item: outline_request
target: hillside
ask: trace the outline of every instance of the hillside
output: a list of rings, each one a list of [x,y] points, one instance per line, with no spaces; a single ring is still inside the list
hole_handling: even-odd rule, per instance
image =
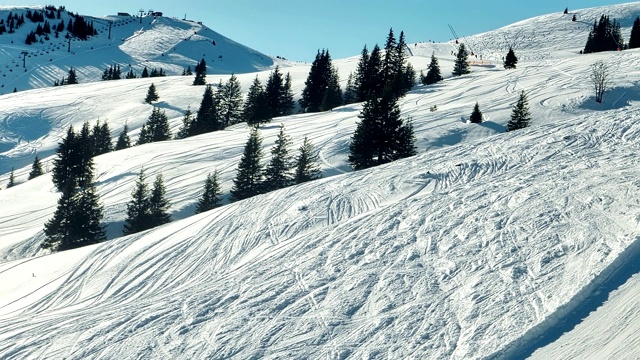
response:
[[[261,128],[267,155],[282,122],[296,149],[307,134],[319,150],[324,179],[245,200],[199,215],[191,215],[206,175],[218,168],[223,192],[228,193],[249,132],[244,124],[196,137],[140,146],[96,157],[96,186],[104,206],[109,242],[51,255],[39,249],[44,222],[52,216],[58,198],[49,175],[25,181],[36,151],[47,163],[68,126],[108,119],[114,139],[126,122],[134,139],[153,108],[143,102],[148,86],[154,82],[175,133],[186,108],[197,109],[204,88],[191,86],[192,76],[95,82],[54,88],[41,88],[0,96],[0,184],[6,183],[12,165],[20,185],[0,192],[0,358],[159,358],[447,358],[456,359],[632,357],[640,351],[637,302],[640,243],[640,171],[636,165],[640,138],[640,50],[580,55],[589,27],[559,13],[538,17],[465,39],[482,58],[465,77],[450,78],[455,43],[410,43],[411,62],[418,71],[425,69],[434,52],[447,79],[435,86],[418,86],[401,100],[403,117],[413,119],[419,155],[366,171],[352,172],[347,163],[348,147],[362,104],[345,105],[330,112],[282,117]],[[133,185],[142,166],[148,174],[163,173],[174,222],[147,232],[121,238],[122,225]],[[504,134],[511,108],[521,90],[527,91],[534,121],[530,129]],[[622,20],[624,38],[628,38],[630,21],[640,14],[640,2],[576,11],[580,19],[594,18],[605,12]],[[599,59],[612,69],[612,87],[602,104],[594,103],[588,68]],[[123,52],[141,59],[158,51],[157,42],[133,38],[137,45],[100,48],[112,57]],[[518,68],[508,72],[497,65],[508,39],[517,39]],[[170,38],[180,20],[155,18],[149,39]],[[310,65],[289,63],[282,70],[292,74],[294,93],[300,95]],[[272,64],[263,69],[236,71],[245,91],[256,76],[266,80]],[[358,57],[334,60],[343,80],[355,69]],[[90,49],[73,61],[90,63],[100,74],[110,62],[97,63]],[[465,122],[477,100],[486,118],[480,126]],[[206,79],[214,84],[240,68],[214,71]],[[246,50],[237,56],[246,61],[257,55]],[[607,327],[601,319],[613,319],[617,326]]]
[[[179,75],[189,66],[193,69],[201,59],[205,59],[210,73],[224,74],[254,72],[272,67],[276,59],[237,43],[196,21],[146,15],[137,17],[128,16],[84,17],[87,22],[91,22],[98,33],[84,40],[74,37],[67,39],[68,31],[64,29],[56,38],[54,33],[38,37],[38,42],[29,45],[25,44],[26,37],[39,24],[28,19],[12,34],[0,34],[0,94],[11,93],[14,88],[20,91],[36,88],[50,87],[68,73],[70,67],[76,69],[80,83],[100,81],[103,71],[111,65],[120,65],[123,75],[132,69],[139,78],[145,66],[149,71],[162,68],[167,75]],[[9,14],[24,16],[27,11],[40,11],[42,7],[5,7],[0,7],[0,19],[6,19]],[[71,8],[62,12],[60,18],[44,19],[53,24],[69,22]]]

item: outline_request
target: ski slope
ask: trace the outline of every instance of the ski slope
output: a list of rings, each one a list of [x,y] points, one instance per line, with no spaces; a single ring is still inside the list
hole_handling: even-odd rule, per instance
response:
[[[468,76],[450,78],[455,44],[410,43],[412,65],[424,71],[435,52],[446,80],[434,86],[418,86],[401,100],[402,116],[412,121],[417,137],[418,156],[364,171],[352,172],[347,162],[349,144],[362,104],[347,105],[325,113],[281,117],[260,128],[267,155],[282,122],[295,150],[308,135],[319,151],[324,178],[193,215],[197,199],[207,174],[218,169],[223,192],[228,193],[249,131],[244,124],[196,137],[144,145],[96,157],[96,186],[103,204],[109,242],[52,255],[39,249],[43,224],[53,215],[58,197],[49,174],[25,181],[36,152],[48,164],[68,126],[108,119],[114,139],[126,122],[133,140],[153,108],[143,101],[149,84],[155,83],[160,99],[156,105],[168,113],[174,134],[186,109],[197,110],[204,88],[191,86],[192,76],[95,82],[55,88],[41,88],[0,96],[0,183],[5,184],[12,165],[19,185],[0,193],[0,358],[19,359],[153,358],[158,359],[233,358],[357,358],[544,359],[601,358],[636,359],[640,351],[638,298],[640,253],[640,187],[637,155],[640,145],[640,50],[581,55],[589,25],[571,22],[569,16],[558,13],[538,17],[465,39],[481,57]],[[123,238],[121,233],[131,190],[142,166],[150,177],[163,173],[174,222],[155,229]],[[175,23],[155,21],[156,35],[140,33],[128,41],[141,59],[162,50],[160,39],[173,37]],[[630,22],[640,14],[640,2],[574,11],[587,23],[604,12],[622,21],[624,39],[628,39]],[[612,87],[602,105],[594,102],[588,67],[600,59],[612,69]],[[503,133],[519,91],[527,91],[534,123],[526,130]],[[300,95],[310,64],[281,63],[281,71],[292,74],[294,94]],[[518,68],[509,72],[499,67],[499,58],[510,39],[517,39]],[[236,73],[245,91],[256,76],[265,81],[271,69]],[[358,57],[334,60],[343,80],[356,68]],[[465,122],[477,100],[486,120],[480,125]],[[208,82],[226,81],[231,71],[207,75]],[[255,55],[247,52],[240,55],[245,61]]]

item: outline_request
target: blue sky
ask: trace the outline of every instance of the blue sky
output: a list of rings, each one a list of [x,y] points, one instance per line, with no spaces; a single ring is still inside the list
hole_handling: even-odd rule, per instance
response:
[[[460,37],[492,30],[534,16],[563,11],[567,6],[569,10],[629,2],[610,0],[526,0],[520,1],[494,0],[454,0],[450,1],[410,0],[248,0],[129,1],[117,0],[104,1],[66,0],[63,4],[50,1],[14,1],[0,0],[1,5],[65,5],[69,10],[83,14],[100,16],[120,12],[137,13],[140,9],[162,11],[168,16],[201,21],[210,28],[240,43],[270,55],[280,55],[290,60],[303,61],[312,61],[318,49],[328,48],[333,59],[358,55],[366,43],[370,48],[376,43],[383,45],[390,28],[398,35],[400,31],[404,31],[408,43],[427,41],[446,41],[453,37],[449,29],[449,23]]]

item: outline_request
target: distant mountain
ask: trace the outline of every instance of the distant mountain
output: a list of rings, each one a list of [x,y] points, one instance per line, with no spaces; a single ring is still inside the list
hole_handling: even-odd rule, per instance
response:
[[[47,8],[31,6],[27,7],[0,7],[0,20],[8,27],[10,15],[25,18],[24,23],[12,33],[6,32],[0,34],[0,94],[34,88],[49,87],[66,75],[70,67],[76,69],[80,83],[99,81],[105,68],[118,64],[124,74],[131,70],[140,77],[144,67],[162,69],[168,75],[180,75],[189,65],[192,70],[203,57],[207,63],[209,73],[225,74],[253,72],[268,69],[274,65],[274,59],[266,55],[242,45],[216,32],[200,22],[150,15],[141,17],[115,16],[98,17],[87,15],[82,16],[86,22],[92,24],[97,34],[84,40],[76,37],[68,38],[67,25],[71,19],[75,20],[75,15],[66,10],[54,12],[54,18],[46,18]],[[52,29],[62,22],[65,30],[36,36],[36,41],[30,45],[25,44],[26,37],[47,22]],[[36,22],[24,17],[28,13],[42,13],[45,20]]]

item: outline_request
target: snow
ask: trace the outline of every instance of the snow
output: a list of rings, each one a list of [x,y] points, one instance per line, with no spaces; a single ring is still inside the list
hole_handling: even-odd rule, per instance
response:
[[[395,358],[505,359],[636,358],[640,350],[638,299],[640,252],[640,173],[637,155],[640,145],[640,50],[579,56],[590,22],[604,12],[622,21],[624,39],[628,39],[630,22],[640,13],[640,2],[574,11],[584,23],[570,22],[571,15],[548,14],[465,39],[481,57],[468,76],[451,78],[454,42],[409,44],[413,66],[424,71],[433,52],[439,59],[445,81],[434,86],[419,86],[401,100],[402,116],[413,121],[419,155],[369,170],[351,172],[347,162],[349,142],[362,104],[347,105],[326,113],[294,115],[277,119],[260,128],[266,155],[274,142],[281,122],[297,148],[308,135],[320,152],[323,179],[230,204],[196,216],[192,213],[207,174],[218,169],[223,192],[228,193],[249,132],[245,124],[191,138],[144,145],[96,157],[96,187],[104,206],[109,242],[54,254],[39,249],[43,224],[53,215],[58,197],[49,174],[25,181],[36,151],[47,165],[69,125],[108,120],[115,139],[126,122],[134,139],[153,108],[142,100],[153,82],[161,99],[155,105],[166,111],[175,133],[187,108],[198,109],[204,88],[191,86],[192,76],[93,82],[54,88],[31,85],[35,89],[0,96],[0,183],[5,185],[12,165],[19,185],[0,193],[0,358],[32,359],[139,358]],[[115,39],[126,37],[125,44],[90,48],[47,68],[20,78],[23,84],[37,84],[71,63],[82,74],[100,74],[112,59],[124,55],[179,72],[188,61],[198,61],[199,49],[216,33],[202,26],[200,35],[181,43],[197,24],[175,19],[143,18],[145,24],[127,23]],[[150,177],[163,173],[174,221],[156,229],[122,238],[122,226],[132,188],[142,166]],[[231,41],[216,41],[216,47],[226,45],[225,68],[208,72],[208,82],[215,84],[236,72],[245,92],[256,75],[264,81],[276,63],[292,75],[295,96],[300,95],[310,64],[275,62]],[[595,104],[588,74],[590,65],[600,59],[611,68],[613,88],[605,94],[604,104]],[[519,91],[526,89],[534,122],[529,129],[503,133]],[[518,69],[506,72],[499,64],[507,42],[517,42]],[[344,82],[359,58],[333,59]],[[465,123],[477,100],[486,121],[479,125]],[[177,56],[166,45],[185,46]]]

